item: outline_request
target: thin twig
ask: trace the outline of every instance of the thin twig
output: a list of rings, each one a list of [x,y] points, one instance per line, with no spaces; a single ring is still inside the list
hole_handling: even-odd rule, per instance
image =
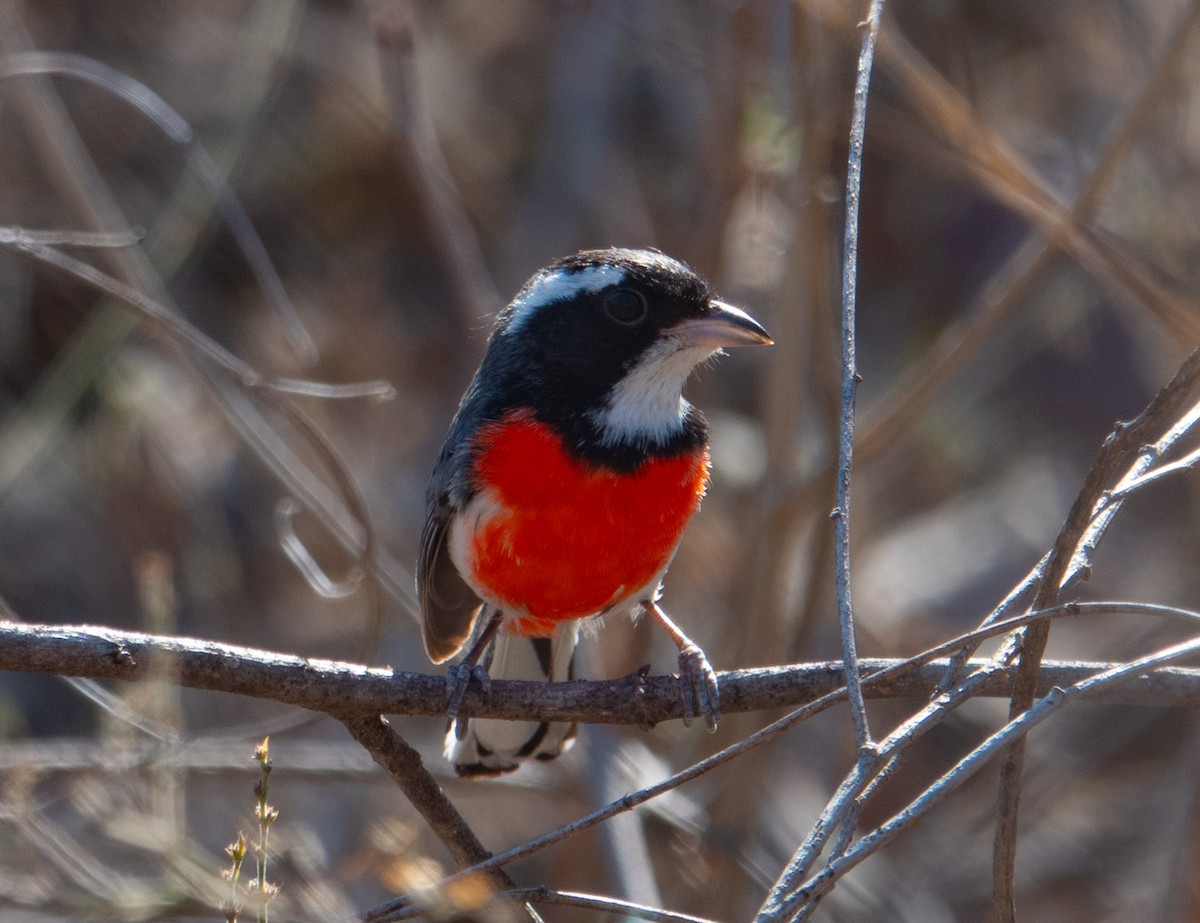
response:
[[[843,260],[841,410],[838,437],[838,461],[834,517],[836,572],[835,577],[843,657],[849,685],[849,702],[860,760],[869,760],[872,740],[859,677],[850,583],[851,579],[849,540],[851,479],[853,452],[855,400],[859,378],[856,361],[856,307],[859,211],[866,114],[873,57],[884,0],[871,0],[858,64],[850,138],[846,192],[846,211]]]
[[[1128,495],[1138,488],[1157,479],[1154,475],[1165,475],[1190,468],[1196,453],[1173,464],[1165,465],[1158,469],[1153,468],[1172,448],[1200,422],[1200,403],[1197,403],[1174,423],[1162,438],[1152,444],[1141,447],[1133,464],[1112,490],[1104,492],[1097,501],[1092,514],[1092,521],[1078,544],[1063,581],[1064,586],[1088,572],[1093,551]],[[1197,357],[1194,353],[1168,388],[1183,388],[1176,403],[1187,397],[1188,382],[1200,381],[1200,374],[1185,371],[1198,365]]]
[[[0,243],[19,245],[26,242],[55,247],[68,247],[84,249],[101,249],[133,246],[139,243],[144,235],[141,231],[134,229],[115,233],[76,231],[62,229],[40,230],[9,226],[0,228]]]
[[[1105,512],[1112,501],[1123,501],[1135,493],[1169,476],[1193,469],[1200,463],[1200,448],[1175,461],[1152,469],[1144,473],[1131,473],[1106,497]]]
[[[756,917],[757,923],[787,918],[792,897],[810,871],[831,837],[840,827],[842,831],[830,861],[836,859],[849,845],[863,796],[883,769],[887,768],[892,758],[902,753],[949,712],[977,694],[1004,667],[989,661],[964,679],[953,689],[943,692],[878,744],[873,762],[857,760],[804,841],[776,880]]]
[[[710,771],[777,737],[792,727],[840,702],[846,695],[846,686],[841,686],[733,745],[665,779],[592,812],[579,819],[498,854],[474,867],[448,877],[443,884],[524,858],[638,806]],[[917,668],[917,662],[929,664],[927,657],[936,657],[958,649],[965,644],[1050,616],[1086,611],[1092,614],[1113,613],[1124,610],[1111,604],[1070,604],[1045,613],[1033,613],[996,623],[970,635],[958,638],[925,652],[920,658],[884,666],[864,677],[863,685],[865,692],[872,693],[876,684],[888,682]],[[1171,607],[1139,605],[1134,606],[1136,611],[1152,614],[1177,616],[1189,621],[1200,619],[1200,614]],[[1046,694],[1059,686],[1074,683],[1103,671],[1108,666],[1098,665],[1098,669],[1064,683],[1055,682],[1046,687]],[[384,903],[371,912],[382,913],[408,905],[404,900]],[[1159,675],[1160,670],[1138,678],[1138,684]],[[870,671],[871,661],[861,665]],[[990,662],[984,661],[980,667],[988,667]],[[935,667],[945,667],[945,661]]]
[[[40,75],[73,77],[95,85],[138,110],[168,138],[183,149],[193,169],[218,207],[270,305],[275,311],[298,357],[307,365],[317,359],[317,348],[297,313],[257,231],[239,198],[233,193],[220,169],[197,138],[188,122],[147,86],[102,62],[78,54],[55,52],[23,52],[0,58],[0,80],[14,77]]]
[[[856,310],[859,220],[867,107],[872,66],[884,0],[871,0],[858,61],[850,135],[846,187],[846,208],[843,261],[841,320],[842,366],[834,520],[835,581],[844,669],[847,680],[849,709],[855,733],[856,755],[854,767],[813,829],[776,882],[756,918],[761,923],[775,919],[776,895],[789,893],[838,823],[852,824],[856,796],[878,769],[880,758],[872,738],[863,693],[853,620],[849,533],[856,394],[859,377],[856,358]]]
[[[164,305],[140,289],[124,282],[71,255],[28,236],[14,235],[11,240],[0,235],[0,245],[7,246],[90,285],[134,309],[144,323],[157,332],[167,337],[178,347],[193,351],[224,370],[244,387],[339,399],[354,398],[387,399],[395,394],[394,389],[389,383],[381,381],[359,382],[344,386],[287,379],[277,380],[261,374]]]
[[[1023,158],[976,117],[968,104],[897,31],[892,31],[881,44],[881,56],[905,93],[912,98],[915,111],[964,155],[963,163],[996,198],[1036,226],[1049,241],[1129,302],[1150,311],[1183,343],[1194,343],[1200,335],[1200,315],[1194,298],[1171,289],[1157,279],[1157,274],[1128,253],[1120,252],[1091,227],[1089,222],[1077,220]],[[1184,30],[1195,22],[1194,8],[1184,13]]]
[[[1095,513],[1126,460],[1178,416],[1200,379],[1200,350],[1195,350],[1168,384],[1163,388],[1132,423],[1119,425],[1105,442],[1092,465],[1056,539],[1032,605],[1038,610],[1055,604],[1065,583],[1085,571],[1077,563],[1079,549],[1088,541],[1094,548],[1120,505],[1119,500],[1104,514],[1103,525],[1097,530]],[[1026,738],[1020,735],[1005,754],[1001,766],[993,860],[993,892],[990,914],[991,923],[1011,923],[1015,918],[1014,874],[1017,844],[1017,826]],[[1039,622],[1014,637],[1013,646],[1021,652],[1013,687],[1009,716],[1014,718],[1032,704],[1040,664],[1049,636],[1049,623]],[[1182,431],[1177,423],[1170,432]]]
[[[310,487],[299,494],[306,499],[317,493],[327,497],[330,492],[313,486],[316,478],[301,461],[283,447],[283,442],[256,410],[238,413],[250,403],[238,400],[230,386],[207,370],[204,359],[215,363],[244,387],[255,387],[302,433],[311,448],[319,454],[340,490],[342,503],[308,506],[346,547],[365,556],[371,580],[367,580],[369,631],[364,650],[371,651],[381,625],[381,590],[387,587],[409,612],[416,613],[410,579],[394,576],[399,568],[377,551],[371,520],[349,473],[332,444],[299,410],[272,391],[271,381],[184,322],[142,248],[106,249],[97,252],[113,270],[108,274],[53,248],[28,240],[16,245],[18,250],[56,266],[138,310],[142,320],[167,335],[199,372],[248,444],[263,451],[263,458],[285,483]],[[15,94],[54,178],[87,227],[99,233],[118,232],[129,225],[87,151],[53,88],[40,72],[17,82]],[[14,60],[37,61],[19,56],[32,51],[31,42],[13,2],[0,0],[0,48]],[[149,90],[136,83],[122,98],[160,119],[159,126],[170,135],[191,129],[156,96],[147,104]],[[216,167],[205,154],[200,165],[207,182],[225,188]],[[349,509],[357,521],[347,528],[331,509]],[[391,393],[391,386],[385,383],[365,389],[377,398]],[[251,411],[263,425],[257,430],[244,424]],[[285,381],[283,391],[295,390],[297,382]],[[120,73],[102,73],[104,80],[120,78]],[[363,388],[354,385],[354,396],[360,396]],[[252,242],[246,250],[254,263]],[[291,464],[280,461],[286,455]]]
[[[800,906],[828,892],[838,880],[853,868],[922,819],[993,758],[1070,702],[1086,694],[1144,671],[1200,652],[1200,640],[1192,640],[1113,668],[1066,687],[1055,687],[1039,702],[1012,720],[968,754],[930,786],[906,808],[865,836],[843,856],[834,860],[793,894],[782,911],[785,916],[797,912]]]
[[[958,374],[980,355],[1002,323],[1019,307],[1037,279],[1058,261],[1058,251],[1043,234],[1034,231],[990,278],[959,320],[947,327],[921,359],[874,404],[878,411],[866,410],[855,449],[859,466],[877,460]],[[1192,30],[1200,19],[1200,2],[1194,2],[1182,13],[1169,42],[1151,76],[1114,121],[1114,127],[1097,158],[1096,166],[1084,181],[1072,210],[1075,223],[1086,224],[1093,219],[1109,186],[1160,100],[1174,85],[1171,78],[1187,51]],[[793,489],[774,516],[770,527],[778,529],[782,522],[797,522],[825,492],[819,488],[830,474],[828,470],[819,472]],[[817,3],[822,15],[848,25],[851,19],[841,4]]]

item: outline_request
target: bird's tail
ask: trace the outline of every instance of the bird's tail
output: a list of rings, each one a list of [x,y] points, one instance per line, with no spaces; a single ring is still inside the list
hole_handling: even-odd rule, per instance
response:
[[[471,718],[466,720],[465,735],[460,740],[453,725],[446,735],[446,754],[459,776],[476,778],[500,775],[513,770],[526,760],[546,761],[558,757],[573,743],[577,728],[576,724],[567,722],[529,722]],[[560,624],[552,637],[527,637],[506,633],[501,629],[484,656],[483,665],[493,680],[566,681],[574,678],[574,657],[579,629],[578,621],[567,621]]]

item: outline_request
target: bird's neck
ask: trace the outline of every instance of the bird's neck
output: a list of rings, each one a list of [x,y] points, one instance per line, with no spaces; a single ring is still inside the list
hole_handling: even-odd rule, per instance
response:
[[[613,387],[603,405],[588,414],[601,433],[601,441],[611,445],[624,444],[651,446],[668,445],[685,432],[689,415],[697,413],[682,395],[683,388],[692,369],[714,352],[707,348],[679,348],[669,341],[646,351]]]

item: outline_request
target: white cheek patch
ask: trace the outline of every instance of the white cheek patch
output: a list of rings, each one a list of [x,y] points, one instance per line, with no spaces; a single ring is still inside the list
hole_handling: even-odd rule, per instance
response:
[[[601,428],[604,444],[664,442],[678,433],[690,406],[681,393],[692,370],[717,351],[709,347],[684,347],[677,339],[669,337],[654,344],[617,383],[606,406],[593,414],[593,420]]]
[[[548,306],[571,299],[583,293],[593,293],[622,283],[626,275],[624,269],[611,265],[598,265],[576,270],[558,269],[536,276],[524,293],[513,302],[511,318],[504,332],[505,337],[515,333],[540,311]]]

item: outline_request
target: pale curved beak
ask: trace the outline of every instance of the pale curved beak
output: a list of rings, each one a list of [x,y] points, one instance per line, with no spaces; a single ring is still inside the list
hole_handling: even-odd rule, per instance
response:
[[[710,309],[703,316],[686,319],[673,326],[671,332],[682,339],[688,347],[708,347],[714,349],[748,346],[771,345],[774,341],[762,325],[744,311],[729,304],[714,300],[710,304]]]

